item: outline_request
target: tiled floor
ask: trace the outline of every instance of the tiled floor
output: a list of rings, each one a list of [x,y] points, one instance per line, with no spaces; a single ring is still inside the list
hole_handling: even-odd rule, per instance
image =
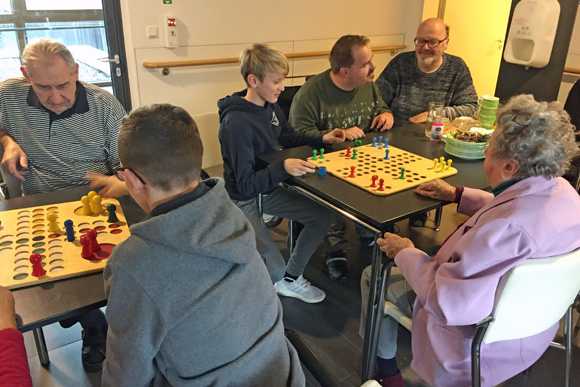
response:
[[[340,284],[330,281],[324,272],[324,259],[322,250],[317,251],[306,270],[305,275],[310,281],[326,291],[327,297],[323,303],[312,305],[303,303],[294,299],[282,298],[285,325],[299,333],[340,381],[341,386],[359,386],[360,378],[356,365],[362,354],[362,340],[358,335],[360,304],[359,278],[362,271],[370,262],[371,248],[360,246],[354,227],[350,224],[349,231],[350,246],[347,252],[349,257],[350,283]],[[68,329],[63,329],[56,323],[44,329],[51,360],[50,366],[46,369],[40,366],[31,332],[25,334],[30,367],[35,386],[96,386],[100,384],[100,374],[86,374],[83,370],[80,359],[81,344],[80,339],[80,327],[76,326]],[[501,386],[554,386],[563,385],[563,352],[550,348],[528,375],[519,375]],[[420,249],[442,242],[465,218],[455,213],[455,205],[450,205],[445,209],[440,232],[433,231],[432,217],[425,228],[409,228],[406,221],[398,224],[399,234],[410,237]],[[410,333],[401,327],[399,337],[398,361],[407,385],[411,387],[425,385],[409,366],[411,358],[410,343]],[[286,221],[272,231],[276,240],[286,255]],[[571,381],[571,386],[580,386],[580,367],[573,367]],[[573,364],[579,364],[578,350],[574,352]],[[308,377],[308,386],[317,386],[316,382]],[[541,314],[541,304],[537,311]]]

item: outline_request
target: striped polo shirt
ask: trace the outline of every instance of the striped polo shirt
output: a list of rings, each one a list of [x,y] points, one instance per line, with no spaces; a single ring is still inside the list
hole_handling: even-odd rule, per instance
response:
[[[22,183],[23,194],[27,196],[90,183],[83,177],[88,171],[108,175],[113,174],[113,169],[119,165],[117,150],[117,139],[122,119],[126,113],[120,102],[109,93],[95,86],[78,81],[75,104],[59,116],[43,107],[34,91],[24,78],[6,79],[0,86],[0,128],[4,129],[20,146],[27,155],[30,172],[26,176],[26,181]]]

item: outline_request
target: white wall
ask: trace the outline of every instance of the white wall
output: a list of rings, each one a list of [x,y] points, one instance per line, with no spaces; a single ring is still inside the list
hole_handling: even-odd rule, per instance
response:
[[[372,46],[405,44],[412,50],[412,40],[422,16],[423,0],[372,0],[365,2],[350,0],[323,1],[319,0],[296,0],[289,2],[270,0],[249,0],[243,1],[173,0],[173,4],[164,5],[161,0],[121,0],[131,94],[134,107],[152,103],[170,103],[184,107],[193,115],[217,111],[216,103],[219,98],[245,87],[236,64],[173,68],[168,76],[163,76],[160,69],[147,69],[141,64],[145,61],[171,61],[237,57],[243,49],[255,42],[269,42],[286,53],[330,50],[337,38],[345,34],[362,34],[370,37]],[[327,57],[292,60],[290,76],[316,74],[329,67]],[[200,128],[206,149],[204,157],[204,167],[222,163],[216,133],[204,133],[204,128]],[[179,37],[179,48],[169,49],[164,47],[165,37],[164,16],[176,17]],[[388,52],[376,53],[377,77],[393,55]],[[146,26],[157,26],[160,32],[158,38],[146,38]],[[287,85],[303,83],[303,78],[286,80]]]

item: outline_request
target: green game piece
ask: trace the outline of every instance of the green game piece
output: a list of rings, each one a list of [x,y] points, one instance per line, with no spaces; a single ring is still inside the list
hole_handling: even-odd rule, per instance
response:
[[[397,178],[401,179],[405,179],[404,172],[405,172],[405,168],[400,168],[401,172],[401,175]]]
[[[357,140],[354,141],[355,148],[356,147],[360,146],[362,145],[362,141],[357,139]]]
[[[319,159],[324,159],[324,150],[322,147],[320,150],[320,155]]]
[[[353,155],[352,155],[351,159],[355,160],[357,159],[356,155],[357,151],[357,149],[353,149],[352,152]]]
[[[312,161],[317,160],[317,152],[318,154],[317,150],[313,150],[313,155],[312,160],[314,160]]]

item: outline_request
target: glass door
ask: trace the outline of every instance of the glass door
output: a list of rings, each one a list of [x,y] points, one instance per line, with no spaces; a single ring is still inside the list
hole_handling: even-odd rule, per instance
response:
[[[22,51],[28,42],[36,38],[52,38],[60,41],[69,48],[79,66],[79,80],[102,87],[116,96],[129,111],[130,104],[126,74],[125,54],[119,51],[124,47],[122,42],[123,36],[119,34],[117,26],[121,25],[120,20],[106,20],[102,0],[0,0],[0,80],[12,77],[20,77],[20,59]],[[120,15],[119,1],[106,1],[106,7],[109,15]],[[110,47],[114,47],[115,52],[111,52]]]

